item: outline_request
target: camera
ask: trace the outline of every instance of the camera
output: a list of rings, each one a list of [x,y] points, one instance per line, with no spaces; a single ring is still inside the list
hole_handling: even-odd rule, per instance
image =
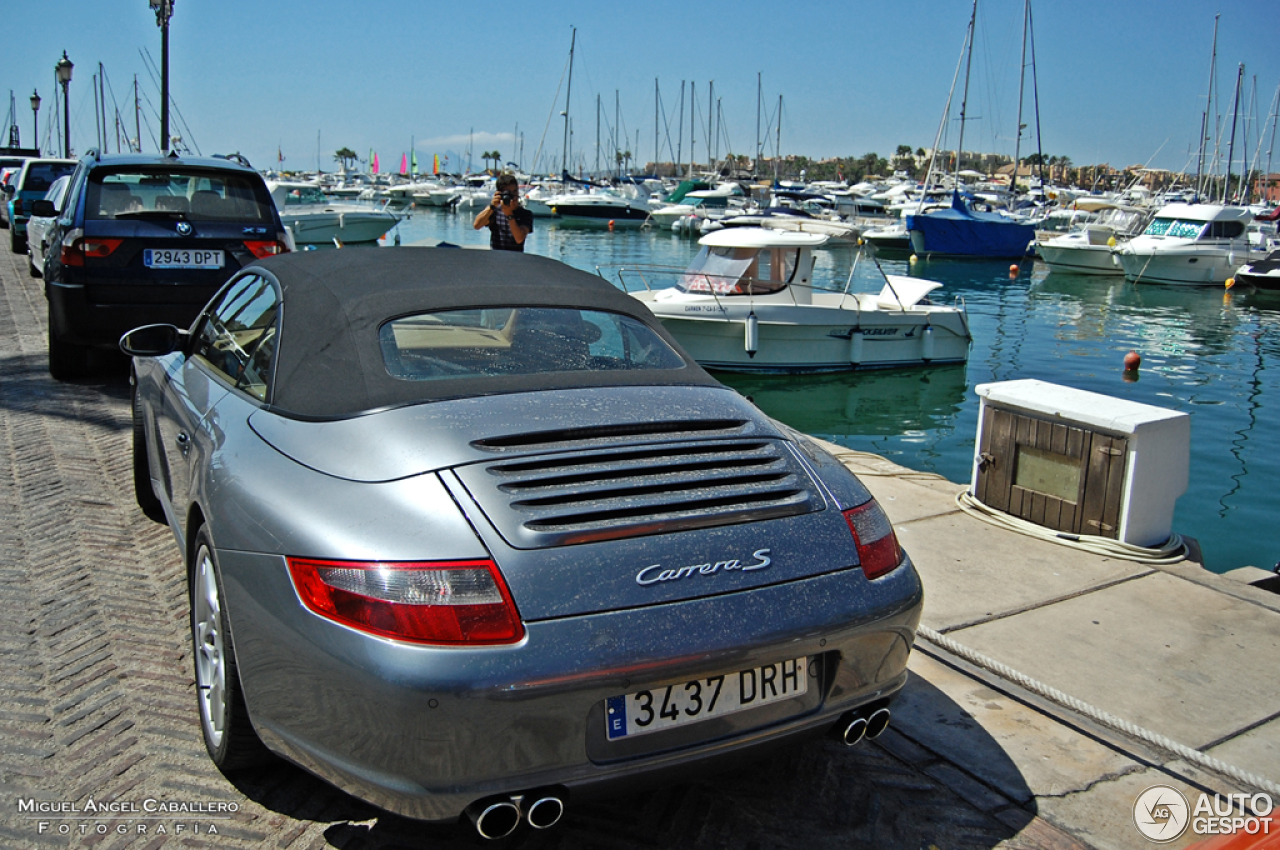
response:
[[[510,192],[502,192],[500,197],[503,205],[510,205],[515,201],[515,196]]]

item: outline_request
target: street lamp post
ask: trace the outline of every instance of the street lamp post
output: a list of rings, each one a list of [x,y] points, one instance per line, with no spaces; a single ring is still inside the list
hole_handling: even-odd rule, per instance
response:
[[[33,143],[32,147],[39,151],[38,116],[41,100],[37,90],[33,90],[33,94],[30,99],[30,103],[33,111]]]
[[[161,138],[162,152],[167,153],[170,147],[169,130],[169,65],[168,56],[169,34],[169,21],[172,16],[175,0],[149,0],[150,7],[155,12],[157,25],[161,30],[162,34],[161,59]]]
[[[68,87],[72,78],[73,64],[68,58],[65,50],[61,60],[55,65],[55,69],[58,81],[62,86],[63,92],[64,118],[64,134],[63,157],[68,158],[71,150],[70,141],[69,114]]]

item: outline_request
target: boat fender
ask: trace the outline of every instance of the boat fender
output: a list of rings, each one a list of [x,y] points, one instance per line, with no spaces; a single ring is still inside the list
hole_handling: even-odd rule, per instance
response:
[[[931,325],[927,325],[923,328],[922,335],[922,344],[921,355],[923,360],[930,361],[935,358],[935,344],[934,330]]]
[[[850,338],[849,358],[851,363],[855,366],[860,365],[863,361],[863,354],[864,334],[860,328],[855,328],[852,332]]]
[[[753,358],[758,350],[759,340],[758,319],[753,309],[745,321],[745,349],[749,358]]]

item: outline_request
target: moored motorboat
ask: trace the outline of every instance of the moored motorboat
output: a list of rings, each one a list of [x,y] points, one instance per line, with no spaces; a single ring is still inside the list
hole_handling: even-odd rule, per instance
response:
[[[1082,225],[1070,233],[1039,242],[1037,248],[1039,256],[1053,272],[1095,275],[1122,275],[1124,271],[1114,258],[1113,249],[1142,230],[1151,215],[1149,211],[1134,207],[1113,204],[1105,208],[1095,208],[1097,219]]]
[[[687,269],[675,272],[675,286],[656,288],[657,275],[675,270],[647,268],[624,269],[618,274],[625,290],[648,306],[692,356],[706,368],[737,372],[805,373],[963,362],[967,359],[971,339],[965,308],[930,303],[928,295],[942,285],[934,281],[889,274],[879,294],[827,290],[813,286],[814,249],[828,242],[826,235],[772,230],[756,227],[729,227],[700,238],[702,249]],[[643,290],[629,284],[628,273],[643,284]]]
[[[1116,249],[1115,255],[1123,267],[1126,278],[1141,283],[1158,283],[1174,285],[1222,285],[1240,264],[1265,257],[1265,243],[1253,245],[1248,232],[1254,215],[1248,208],[1230,205],[1173,203],[1160,209],[1142,234]]]
[[[1280,291],[1280,250],[1273,250],[1266,257],[1240,266],[1233,275],[1236,286],[1242,284],[1252,286],[1260,290]]]
[[[316,184],[272,181],[267,183],[284,225],[290,229],[297,244],[330,244],[336,239],[342,243],[374,242],[399,222],[400,216],[385,209],[350,203],[336,203],[329,200]]]

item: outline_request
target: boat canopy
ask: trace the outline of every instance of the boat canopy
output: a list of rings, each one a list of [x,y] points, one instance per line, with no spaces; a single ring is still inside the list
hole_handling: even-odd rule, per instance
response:
[[[711,293],[724,296],[769,294],[782,291],[791,282],[802,267],[803,255],[812,248],[825,243],[829,237],[823,234],[778,232],[752,227],[739,227],[716,231],[700,239],[701,250],[681,276],[676,286],[679,290],[688,293]]]

